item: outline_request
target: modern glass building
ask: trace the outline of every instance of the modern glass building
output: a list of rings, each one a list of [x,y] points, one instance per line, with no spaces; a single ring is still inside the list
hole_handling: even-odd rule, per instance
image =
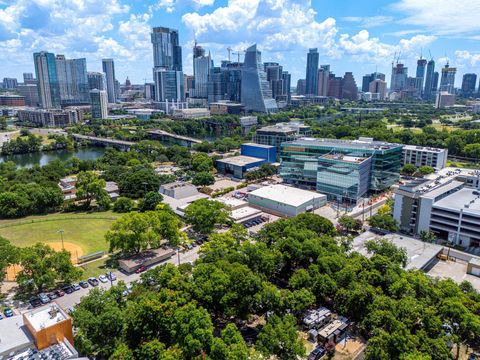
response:
[[[92,119],[106,119],[108,116],[108,97],[106,92],[107,91],[103,90],[94,89],[89,92],[90,96]]]
[[[423,95],[424,98],[427,99],[431,98],[433,94],[434,85],[435,69],[435,62],[432,58],[430,61],[428,61],[425,80],[425,85]]]
[[[195,44],[193,51],[193,64],[194,80],[194,84],[193,88],[189,89],[190,97],[197,98],[208,98],[208,81],[211,69],[212,69],[213,65],[210,53],[206,56],[205,51],[202,47]]]
[[[369,138],[362,138],[352,141],[347,140],[302,138],[297,140],[282,143],[280,155],[281,160],[280,175],[285,182],[304,188],[313,189],[326,194],[331,198],[354,203],[368,191],[374,192],[384,190],[398,182],[402,158],[402,145],[375,141]]]
[[[184,101],[185,99],[184,80],[182,71],[169,70],[162,68],[155,68],[154,71],[155,93],[155,100],[159,102],[169,101],[180,102]]]
[[[283,142],[292,141],[297,139],[301,136],[311,136],[311,130],[310,126],[295,122],[291,122],[289,123],[278,123],[274,125],[263,127],[257,130],[252,140],[254,143],[272,146],[275,146],[279,151],[280,146]]]
[[[89,97],[88,93],[89,89],[86,65],[86,58],[76,59],[66,59],[64,55],[57,55],[55,60],[56,64],[57,74],[60,90],[60,96],[62,105],[87,104],[89,101]]]
[[[182,71],[182,50],[179,44],[179,34],[178,30],[162,27],[154,27],[151,34],[151,41],[153,48],[154,68],[162,67],[171,70]]]
[[[449,93],[450,94],[455,94],[455,86],[454,88],[455,82],[456,68],[454,68],[450,67],[448,63],[447,63],[444,68],[442,68],[439,91],[445,91]]]
[[[53,53],[43,52],[33,54],[36,76],[38,83],[38,93],[41,107],[46,109],[55,108],[60,108],[61,106],[60,91],[55,60],[55,56]]]
[[[115,70],[114,63],[113,59],[103,59],[102,61],[102,65],[103,73],[105,73],[106,79],[107,90],[108,98],[109,103],[115,103],[116,101],[116,97],[115,80],[116,82],[115,74]]]
[[[270,113],[278,111],[277,103],[272,97],[272,93],[261,59],[261,52],[257,50],[256,44],[249,47],[246,51],[244,63],[242,69],[242,82],[241,86],[242,102],[244,104],[246,112],[250,111],[257,112]]]
[[[101,90],[107,90],[106,79],[105,74],[101,72],[88,72],[87,75],[88,83],[90,91],[96,89]]]
[[[307,55],[306,78],[306,95],[317,95],[317,79],[318,73],[319,57],[318,48],[309,49],[309,53]]]

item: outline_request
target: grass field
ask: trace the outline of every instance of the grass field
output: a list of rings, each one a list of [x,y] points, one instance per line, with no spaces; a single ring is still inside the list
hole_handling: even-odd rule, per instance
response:
[[[58,230],[64,230],[63,237],[64,241],[79,246],[85,255],[98,251],[108,251],[108,245],[104,239],[104,235],[118,215],[111,212],[105,212],[103,213],[76,213],[54,214],[42,216],[32,216],[14,220],[0,220],[0,236],[6,238],[13,244],[20,247],[30,246],[38,242],[47,243],[58,243],[62,239]]]
[[[90,277],[97,277],[102,274],[105,274],[106,272],[116,270],[115,268],[111,268],[106,265],[106,263],[108,260],[106,257],[105,259],[101,259],[96,261],[89,262],[88,264],[80,266],[81,269],[83,269],[82,279],[87,279]]]

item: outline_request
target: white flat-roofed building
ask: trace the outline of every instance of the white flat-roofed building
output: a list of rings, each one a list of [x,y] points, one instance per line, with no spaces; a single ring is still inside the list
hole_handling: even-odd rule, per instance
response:
[[[327,196],[319,193],[300,189],[283,185],[273,185],[269,186],[266,186],[253,191],[248,194],[248,201],[251,206],[259,208],[268,213],[284,217],[294,217],[299,214],[317,209],[325,205],[327,201]]]
[[[249,206],[245,206],[245,207],[235,209],[230,211],[230,217],[234,222],[239,223],[244,223],[248,221],[259,219],[262,215],[262,211],[258,209]]]
[[[403,164],[412,164],[418,167],[426,166],[430,166],[437,170],[444,169],[446,165],[448,154],[448,149],[443,149],[411,145],[405,145],[403,148]]]
[[[183,109],[175,109],[173,112],[173,117],[181,119],[192,119],[199,118],[210,117],[210,111],[206,108],[187,108]]]

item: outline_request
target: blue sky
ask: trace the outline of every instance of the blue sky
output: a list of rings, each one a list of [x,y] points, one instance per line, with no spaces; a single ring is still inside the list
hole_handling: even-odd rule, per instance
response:
[[[409,67],[409,74],[414,75],[416,60],[422,51],[428,59],[430,50],[438,65],[443,65],[448,57],[450,64],[458,67],[457,86],[461,81],[461,74],[468,72],[480,72],[480,0],[262,0],[0,0],[0,77],[21,77],[23,72],[33,72],[32,52],[45,50],[70,57],[86,57],[89,72],[101,70],[101,58],[110,57],[115,58],[117,78],[122,84],[127,76],[135,83],[151,80],[152,52],[149,35],[152,26],[165,26],[179,29],[183,51],[184,73],[191,73],[191,49],[194,38],[213,54],[215,64],[228,57],[227,48],[241,50],[256,42],[262,52],[263,61],[278,61],[291,73],[294,82],[305,75],[306,53],[311,46],[319,48],[321,64],[330,64],[332,71],[339,75],[352,70],[359,85],[363,74],[377,70],[386,74],[389,81],[391,63],[395,53],[400,53],[400,60]]]

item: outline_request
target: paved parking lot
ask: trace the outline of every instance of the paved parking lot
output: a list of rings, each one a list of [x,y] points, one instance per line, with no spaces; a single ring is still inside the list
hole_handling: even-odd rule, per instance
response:
[[[480,291],[480,277],[475,276],[467,273],[467,262],[463,261],[457,258],[455,262],[450,260],[446,261],[438,260],[430,269],[427,273],[429,276],[436,277],[443,279],[449,278],[454,280],[455,282],[460,283],[466,280],[470,282],[476,290]]]

